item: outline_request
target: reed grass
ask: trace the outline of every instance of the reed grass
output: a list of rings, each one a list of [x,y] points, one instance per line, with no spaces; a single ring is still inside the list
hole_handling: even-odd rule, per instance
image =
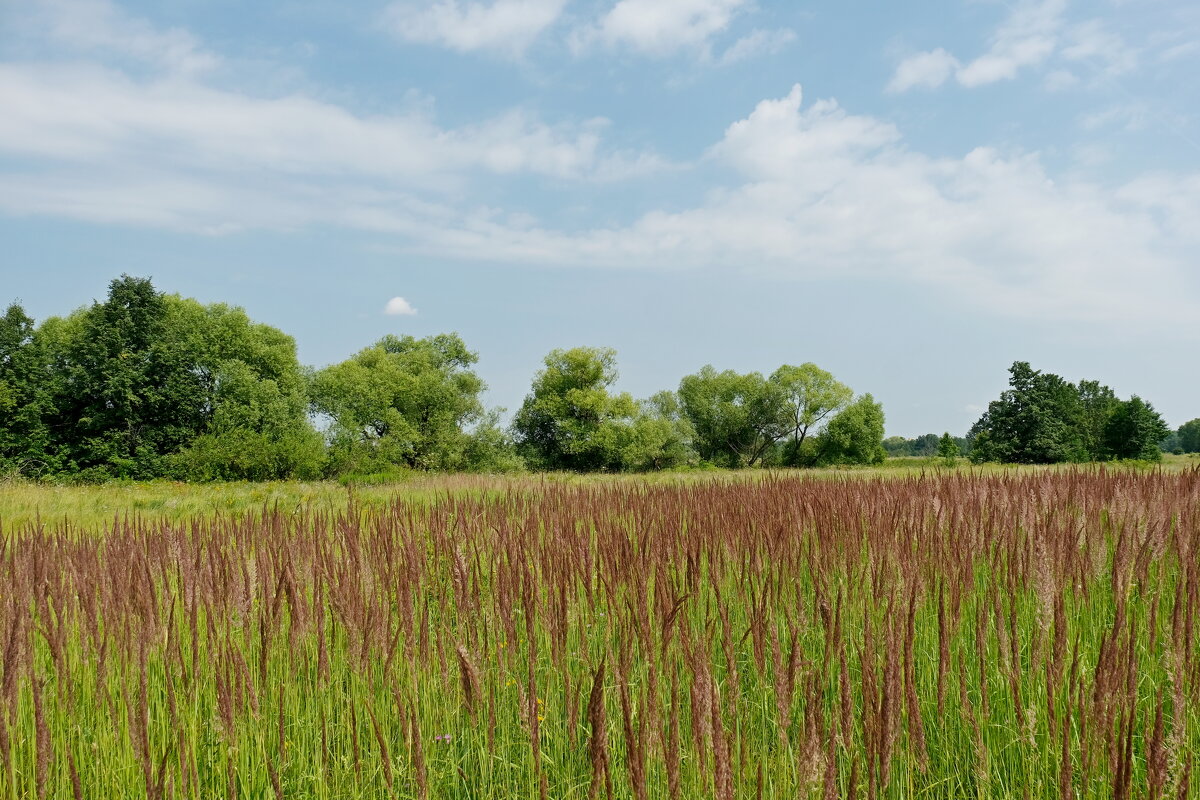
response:
[[[902,475],[894,478],[760,474],[753,480],[479,482],[454,491],[319,503],[274,503],[180,519],[118,515],[99,525],[54,520],[8,526],[0,538],[0,800],[47,797],[256,798],[837,798],[1198,798],[1200,738],[1200,468],[1173,472],[1087,469]]]

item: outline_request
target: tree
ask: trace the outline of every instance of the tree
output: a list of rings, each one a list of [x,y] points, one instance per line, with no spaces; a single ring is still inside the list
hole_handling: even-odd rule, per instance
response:
[[[989,404],[988,409],[972,428],[968,437],[972,444],[972,459],[977,462],[990,461],[1025,463],[1053,463],[1071,460],[1086,460],[1089,455],[1082,439],[1079,422],[1081,415],[1078,389],[1057,375],[1036,371],[1026,362],[1015,362],[1010,369],[1010,389],[1002,393],[1000,399]]]
[[[485,418],[479,395],[486,386],[471,368],[478,360],[457,334],[443,334],[424,338],[387,336],[343,362],[317,371],[310,386],[314,410],[332,417],[332,447],[335,468],[342,471],[373,471],[400,465],[408,468],[446,470],[466,468],[471,442],[466,427]]]
[[[168,337],[196,380],[197,392],[190,402],[200,422],[193,439],[177,454],[169,459],[169,471],[178,477],[194,480],[259,480],[318,477],[325,458],[323,441],[309,420],[305,375],[297,359],[294,339],[271,326],[253,322],[242,309],[221,304],[203,305],[195,300],[166,296]]]
[[[819,437],[818,448],[818,462],[822,464],[882,464],[887,454],[883,446],[884,424],[884,414],[881,404],[875,402],[871,394],[864,394],[848,406],[831,420]]]
[[[1111,458],[1159,461],[1162,453],[1157,444],[1169,433],[1169,428],[1152,406],[1135,395],[1130,400],[1119,403],[1108,420],[1104,432],[1105,449]]]
[[[1180,449],[1186,453],[1200,453],[1200,418],[1196,418],[1180,426],[1177,432]]]
[[[43,352],[36,339],[33,321],[19,304],[14,301],[0,318],[0,473],[13,472],[35,475],[54,469],[46,421],[52,416],[45,379]]]
[[[545,356],[543,369],[536,374],[529,394],[514,418],[513,429],[520,454],[532,465],[540,469],[586,471],[621,469],[622,465],[620,450],[627,441],[625,428],[635,415],[636,405],[629,394],[610,395],[609,388],[617,380],[616,351],[610,348],[579,347],[567,350],[557,349]]]
[[[148,279],[124,275],[111,282],[106,300],[74,313],[60,324],[47,319],[45,338],[56,379],[53,384],[57,417],[51,428],[65,468],[95,478],[117,477],[152,478],[164,474],[164,457],[183,448],[203,425],[202,409],[195,401],[200,392],[198,378],[178,345],[179,330],[168,327],[168,302]]]
[[[685,417],[677,394],[670,391],[661,391],[638,404],[637,412],[628,425],[626,435],[620,447],[620,459],[623,469],[631,471],[644,471],[666,469],[692,465],[698,460],[693,445],[695,434],[690,421]]]
[[[718,373],[710,364],[697,373],[682,378],[678,393],[683,412],[695,430],[697,450],[701,459],[716,464],[731,467],[751,466],[760,461],[776,441],[793,430],[794,419],[779,383],[766,380],[759,372],[741,374],[728,370]]]
[[[1080,439],[1089,460],[1100,460],[1108,457],[1105,445],[1105,431],[1110,417],[1120,403],[1112,389],[1096,381],[1082,380],[1077,386],[1080,410]]]
[[[959,455],[959,446],[949,432],[945,432],[940,439],[937,452],[939,457],[943,459],[947,466],[954,466]]]
[[[802,466],[806,460],[804,448],[807,437],[821,422],[848,404],[854,395],[850,387],[835,380],[831,374],[812,363],[806,363],[799,366],[782,365],[768,378],[778,389],[784,400],[790,420],[790,440],[783,455],[783,463],[790,466]]]

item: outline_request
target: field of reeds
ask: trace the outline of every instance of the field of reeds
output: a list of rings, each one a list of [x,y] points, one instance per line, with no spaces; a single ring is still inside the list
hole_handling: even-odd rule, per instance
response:
[[[0,533],[0,800],[20,798],[846,798],[1200,798],[1200,468],[1173,473],[1090,469],[1040,473],[915,475],[888,479],[770,476],[754,481],[522,483],[383,503],[299,504],[181,519],[115,517],[107,525],[25,521]]]

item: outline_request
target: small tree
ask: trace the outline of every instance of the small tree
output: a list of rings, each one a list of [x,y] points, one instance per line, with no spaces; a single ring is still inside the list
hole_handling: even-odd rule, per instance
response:
[[[938,449],[938,455],[948,467],[952,467],[956,464],[960,451],[958,444],[948,432],[945,432],[939,440]]]
[[[1158,413],[1152,406],[1135,395],[1129,400],[1118,404],[1109,418],[1104,431],[1106,449],[1112,458],[1157,461],[1162,458],[1158,443],[1169,434],[1169,429]]]
[[[819,437],[818,450],[820,464],[881,464],[885,460],[886,452],[883,445],[884,423],[884,413],[881,404],[874,401],[873,396],[869,393],[861,396],[831,420]]]
[[[628,426],[636,411],[636,404],[629,394],[611,395],[608,388],[617,380],[616,351],[610,348],[579,347],[568,350],[556,349],[544,358],[544,367],[535,377],[529,394],[515,416],[513,429],[520,454],[536,469],[591,471],[623,468],[621,450],[629,445]]]

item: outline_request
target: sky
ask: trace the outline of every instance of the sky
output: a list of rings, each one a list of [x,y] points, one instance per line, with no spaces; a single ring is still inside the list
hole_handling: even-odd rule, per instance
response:
[[[706,365],[744,372],[812,361],[883,403],[889,436],[965,431],[1007,384],[1007,367],[1017,359],[1074,380],[1092,378],[1150,401],[1174,428],[1200,412],[1200,6],[1190,0],[956,0],[892,3],[821,0],[369,0],[363,2],[188,0],[0,0],[0,304],[17,298],[39,320],[103,298],[109,281],[122,273],[151,277],[160,290],[233,305],[295,337],[302,362],[316,366],[337,362],[384,336],[457,331],[477,354],[489,404],[516,410],[545,354],[555,347],[604,346],[618,350],[619,389],[646,397]]]

